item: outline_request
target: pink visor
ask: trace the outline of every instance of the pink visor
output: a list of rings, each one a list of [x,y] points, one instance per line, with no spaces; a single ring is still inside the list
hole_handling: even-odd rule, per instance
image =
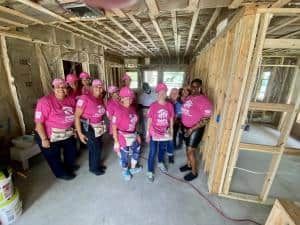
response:
[[[109,86],[108,89],[108,93],[112,94],[118,91],[118,88],[117,87],[112,85],[113,86]]]
[[[66,82],[69,84],[74,84],[77,80],[78,82],[78,79],[76,75],[74,74],[68,74],[66,77]]]
[[[122,81],[130,81],[131,79],[131,77],[127,74],[125,73],[122,78]]]
[[[79,79],[89,79],[90,77],[90,75],[89,74],[85,72],[81,72],[79,77],[81,78]]]
[[[131,89],[127,87],[123,87],[122,89],[121,87],[120,94],[119,92],[120,97],[128,97],[133,99],[134,98],[134,94],[132,90]]]
[[[162,91],[167,91],[168,90],[167,86],[163,83],[159,83],[155,89],[156,93],[158,93]]]
[[[64,80],[61,78],[55,78],[52,82],[52,86],[56,88],[62,86],[66,86],[67,85],[65,81],[66,80]]]
[[[99,79],[95,79],[94,81],[93,79],[92,86],[101,86],[102,87],[103,86],[103,82]]]

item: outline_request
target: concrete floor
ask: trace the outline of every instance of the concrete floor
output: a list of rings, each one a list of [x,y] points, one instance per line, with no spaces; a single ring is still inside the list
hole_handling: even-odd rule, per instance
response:
[[[266,173],[267,172],[272,158],[271,154],[244,151],[240,151],[238,160],[236,166],[245,169],[258,172],[258,174],[251,173],[237,169],[235,169],[230,190],[233,191],[251,194],[259,195],[262,189]],[[276,198],[277,197],[288,199],[294,201],[300,201],[300,195],[299,191],[300,183],[299,175],[300,171],[300,157],[287,155],[283,155],[279,168],[270,192],[270,197]],[[266,125],[258,124],[251,124],[249,132],[243,131],[242,142],[247,143],[271,145],[276,145],[279,135],[278,131]],[[293,138],[289,137],[287,146],[300,149],[300,141]]]
[[[27,179],[18,177],[16,183],[21,193],[24,206],[24,213],[16,225],[116,225],[124,224],[135,225],[225,225],[248,224],[252,223],[236,223],[224,219],[187,185],[173,180],[157,172],[155,182],[151,184],[147,183],[145,177],[146,171],[137,175],[129,182],[123,181],[117,157],[114,153],[109,153],[106,162],[108,167],[107,172],[104,176],[96,177],[88,172],[87,152],[85,150],[78,160],[81,166],[77,178],[71,181],[63,181],[55,179],[41,156],[34,158],[30,162],[32,167]],[[242,202],[209,195],[207,191],[207,178],[201,171],[199,178],[193,182],[204,194],[229,216],[237,218],[250,218],[264,224],[271,207],[257,204]],[[179,149],[176,153],[176,163],[169,168],[169,174],[181,177],[178,167],[185,162],[185,152]],[[106,152],[111,152],[112,147],[111,143],[104,146]],[[146,167],[146,163],[142,160],[142,164]]]

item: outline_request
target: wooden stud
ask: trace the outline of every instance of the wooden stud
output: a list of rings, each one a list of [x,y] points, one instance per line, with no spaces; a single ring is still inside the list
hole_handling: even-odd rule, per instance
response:
[[[205,28],[205,29],[202,34],[193,51],[195,53],[204,39],[208,32],[211,28],[212,26],[215,22],[221,11],[221,9],[220,8],[216,8],[211,18],[210,19],[210,20]]]
[[[10,62],[7,49],[6,40],[4,36],[2,34],[0,37],[1,43],[1,47],[2,57],[5,73],[7,77],[9,89],[13,100],[16,113],[18,118],[19,126],[20,126],[22,135],[23,135],[27,132],[26,131],[23,114],[22,111],[19,101],[17,92],[16,87],[14,83],[14,78],[11,71]]]
[[[184,56],[186,56],[190,46],[193,34],[194,34],[194,32],[198,19],[200,11],[200,8],[197,8],[193,15],[193,16],[189,32],[187,42],[186,48],[184,54]]]
[[[252,102],[250,102],[249,106],[249,110],[256,110],[265,111],[282,112],[289,112],[293,111],[294,105],[290,104],[286,104],[272,103]]]
[[[8,13],[8,14],[16,16],[33,22],[39,24],[44,25],[44,23],[42,21],[35,18],[27,15],[18,11],[7,7],[1,6],[0,7],[0,12]]]
[[[300,39],[266,39],[264,44],[264,48],[281,49],[300,49]]]
[[[254,88],[258,70],[262,55],[263,46],[267,31],[272,15],[268,13],[261,15],[262,16],[256,39],[256,43],[251,63],[249,75],[245,89],[244,98],[241,107],[241,111],[236,126],[239,128],[241,127],[245,120],[247,115],[251,97],[252,96],[252,92]],[[222,182],[222,192],[227,195],[228,195],[235,165],[238,157],[240,138],[241,140],[242,129],[237,129],[234,136],[234,141],[232,145],[232,150],[229,161],[228,166],[226,171],[225,178]]]
[[[299,57],[298,62],[299,68],[298,66],[297,71],[296,76],[297,74],[296,82],[291,85],[295,87],[294,89],[293,87],[292,99],[292,103],[294,103],[294,106],[292,112],[289,112],[287,117],[284,123],[284,125],[281,131],[280,136],[277,143],[277,146],[280,146],[280,153],[276,155],[273,156],[269,168],[268,173],[265,178],[265,180],[260,197],[262,201],[266,201],[268,197],[271,188],[274,180],[281,160],[285,147],[287,140],[295,120],[300,104],[300,59]]]
[[[263,145],[255,144],[244,143],[240,143],[239,145],[239,149],[241,150],[248,151],[260,152],[265,153],[276,154],[280,152],[280,147],[276,146]]]
[[[271,199],[265,202],[262,202],[260,198],[258,196],[242,193],[234,192],[230,192],[227,194],[219,194],[219,196],[227,198],[236,200],[249,202],[258,204],[271,205],[273,204],[275,200],[273,199]]]
[[[290,0],[278,0],[273,4],[272,4],[271,8],[281,8],[282,7],[292,1]]]
[[[153,55],[153,52],[152,51],[148,49],[148,47],[136,38],[135,35],[134,35],[126,28],[120,23],[115,19],[112,17],[107,17],[116,25],[128,35],[140,45],[152,55]]]
[[[299,15],[300,13],[300,8],[259,8],[258,7],[257,12],[261,14],[265,13],[269,13],[280,16],[285,16],[294,17],[295,15]]]
[[[27,26],[29,25],[18,22],[3,18],[0,17],[0,22],[2,22],[13,26],[27,28],[25,27],[29,27]]]

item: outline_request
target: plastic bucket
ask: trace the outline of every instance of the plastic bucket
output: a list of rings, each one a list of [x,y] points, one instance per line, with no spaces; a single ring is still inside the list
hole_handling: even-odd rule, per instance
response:
[[[5,203],[8,199],[12,198],[12,197],[14,193],[14,187],[12,181],[12,172],[10,168],[9,173],[9,177],[7,177],[2,173],[4,172],[0,172],[0,204],[1,204]]]
[[[22,212],[22,203],[20,200],[18,191],[16,191],[12,198],[7,201],[3,204],[0,205],[0,224],[3,225],[8,225],[13,223],[21,216]]]

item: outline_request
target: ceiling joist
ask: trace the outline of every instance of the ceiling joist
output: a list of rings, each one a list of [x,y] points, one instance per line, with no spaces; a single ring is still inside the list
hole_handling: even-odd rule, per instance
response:
[[[240,7],[243,2],[243,0],[232,0],[231,4],[228,6],[228,8],[233,9]]]
[[[278,1],[274,3],[271,7],[274,8],[278,8],[282,7],[292,1],[290,0],[278,0]]]
[[[185,57],[189,49],[191,43],[192,37],[194,33],[195,28],[197,23],[200,11],[200,8],[196,8],[198,9],[194,12],[191,24],[189,33],[186,47],[184,55]]]
[[[114,18],[112,17],[107,17],[116,25],[128,35],[140,45],[152,55],[153,55],[153,52],[152,51],[148,49],[148,47],[136,38],[135,35],[134,35],[126,28]]]
[[[212,26],[215,22],[221,11],[221,8],[216,8],[212,16],[209,21],[209,22],[205,28],[204,32],[202,34],[198,42],[195,47],[193,52],[196,52],[202,42],[210,29],[211,29]]]
[[[158,24],[156,19],[152,17],[150,18],[151,20],[153,25],[161,40],[164,46],[166,51],[167,51],[168,55],[169,56],[170,56],[170,52],[167,44],[164,38],[160,28]]]
[[[296,17],[292,19],[290,19],[290,18],[286,20],[287,21],[279,25],[275,26],[270,29],[269,28],[268,34],[271,34],[280,29],[284,27],[286,27],[286,26],[298,21],[299,19],[300,21],[300,16]]]
[[[174,10],[171,11],[172,23],[173,31],[175,46],[176,55],[177,57],[179,53],[178,48],[178,29],[177,24],[176,11]]]
[[[147,6],[149,11],[149,15],[150,17],[154,17],[154,18],[158,16],[159,16],[160,12],[156,2],[156,0],[145,0]]]
[[[26,24],[24,24],[19,22],[13,21],[5,18],[1,18],[0,16],[0,22],[7,24],[12,26],[25,28],[29,26]]]

